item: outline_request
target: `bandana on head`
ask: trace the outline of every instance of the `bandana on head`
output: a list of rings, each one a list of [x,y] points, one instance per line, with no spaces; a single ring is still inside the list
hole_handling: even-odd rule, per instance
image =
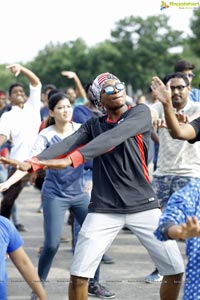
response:
[[[106,72],[99,75],[95,78],[92,84],[90,91],[92,93],[93,99],[93,100],[97,106],[100,102],[100,96],[102,88],[106,81],[113,79],[118,80],[119,80],[116,76],[110,73]]]

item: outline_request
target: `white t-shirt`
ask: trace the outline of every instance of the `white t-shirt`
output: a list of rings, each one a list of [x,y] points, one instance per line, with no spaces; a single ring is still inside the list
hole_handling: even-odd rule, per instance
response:
[[[41,122],[40,114],[41,94],[41,82],[35,87],[30,86],[30,95],[25,104],[23,109],[17,106],[12,106],[12,109],[10,111],[6,112],[1,116],[0,123],[0,133],[6,136],[8,140],[10,140],[12,144],[11,152],[10,153],[10,157],[14,159],[21,160],[21,161],[27,159],[37,137],[39,129]]]
[[[200,177],[200,143],[191,144],[187,141],[180,140],[171,138],[167,128],[159,128],[159,150],[158,155],[157,168],[153,175],[163,176],[168,175],[185,176],[196,177]],[[187,104],[180,112],[184,114],[190,116],[196,112],[200,110],[200,103],[195,102],[188,100]],[[165,119],[164,114],[163,107],[161,103],[157,102],[149,107],[157,112],[158,118]]]

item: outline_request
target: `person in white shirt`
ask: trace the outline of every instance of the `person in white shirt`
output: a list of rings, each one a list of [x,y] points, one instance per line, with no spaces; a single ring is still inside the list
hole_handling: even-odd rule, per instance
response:
[[[24,88],[21,83],[15,83],[10,86],[8,92],[10,101],[12,108],[11,110],[3,114],[0,120],[0,146],[8,140],[12,141],[12,145],[10,153],[10,158],[23,160],[29,157],[29,153],[36,139],[41,121],[40,117],[41,97],[41,83],[39,78],[30,70],[19,64],[13,64],[6,67],[17,77],[21,72],[28,80],[30,90],[29,97],[26,96]],[[12,206],[28,180],[29,182],[30,175],[27,175],[9,189],[3,193],[3,197],[1,203],[1,215],[7,218],[10,218]],[[25,231],[23,224],[15,224],[16,228],[21,231]],[[9,168],[8,177],[9,177],[15,172],[15,168]]]

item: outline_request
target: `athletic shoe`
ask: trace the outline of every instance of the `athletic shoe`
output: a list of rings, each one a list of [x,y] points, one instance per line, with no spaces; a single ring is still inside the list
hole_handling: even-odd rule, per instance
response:
[[[88,295],[93,296],[94,296],[104,299],[112,299],[116,297],[116,295],[108,290],[108,289],[103,286],[97,282],[91,284],[89,284],[88,289]]]
[[[28,300],[39,300],[38,295],[33,292],[31,292],[30,299]]]
[[[145,277],[145,282],[148,283],[161,282],[163,278],[163,276],[159,274],[158,270],[156,268],[152,273]]]
[[[20,224],[15,224],[16,229],[20,232],[27,232],[27,230],[23,224],[19,223]]]
[[[114,262],[112,258],[107,255],[104,254],[102,258],[101,262],[105,264],[114,264]]]

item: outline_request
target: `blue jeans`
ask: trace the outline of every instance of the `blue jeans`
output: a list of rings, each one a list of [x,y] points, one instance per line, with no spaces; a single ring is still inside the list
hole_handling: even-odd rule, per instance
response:
[[[62,233],[62,229],[64,221],[66,211],[70,208],[81,226],[88,212],[89,197],[87,193],[83,193],[80,195],[76,196],[71,199],[51,199],[47,198],[43,194],[43,206],[44,228],[44,238],[45,236],[44,244],[44,248],[41,254],[38,265],[38,273],[41,281],[45,282],[52,264],[55,255],[59,247]]]

